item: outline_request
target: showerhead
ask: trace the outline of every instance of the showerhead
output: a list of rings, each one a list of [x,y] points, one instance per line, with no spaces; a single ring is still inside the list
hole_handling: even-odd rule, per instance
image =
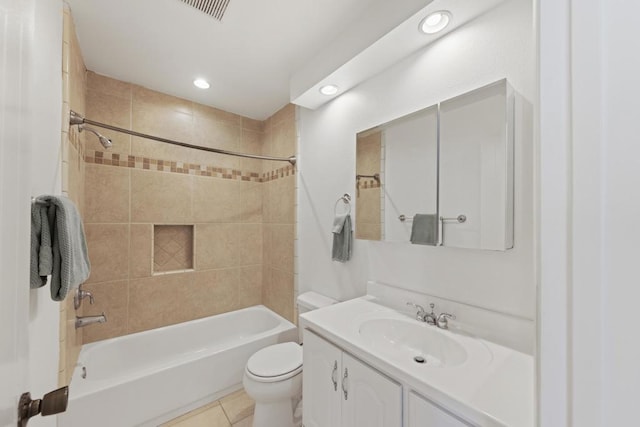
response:
[[[79,132],[81,132],[85,130],[90,132],[97,136],[102,146],[106,149],[110,148],[112,145],[112,141],[108,138],[98,132],[94,129],[86,126],[87,125],[81,124],[78,127]]]
[[[102,135],[98,135],[99,140],[103,147],[106,149],[110,148],[112,145],[112,141],[104,136]]]

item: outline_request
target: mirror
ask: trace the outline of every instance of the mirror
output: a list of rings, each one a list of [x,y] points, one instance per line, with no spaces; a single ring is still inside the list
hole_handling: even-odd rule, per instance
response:
[[[440,214],[443,219],[441,225],[441,241],[444,246],[498,250],[513,248],[513,93],[505,79],[492,84],[440,103]],[[456,218],[463,214],[467,220],[459,222]]]
[[[438,140],[437,136],[438,114],[438,106],[433,106],[362,132],[357,135],[356,160],[356,238],[362,239],[392,241],[410,241],[414,214],[432,215],[437,219]],[[436,245],[438,239],[436,223],[431,233],[432,238],[427,240],[425,244]]]
[[[505,79],[359,133],[356,138],[356,238],[480,249],[503,250],[513,247],[513,133],[514,97],[509,84]]]

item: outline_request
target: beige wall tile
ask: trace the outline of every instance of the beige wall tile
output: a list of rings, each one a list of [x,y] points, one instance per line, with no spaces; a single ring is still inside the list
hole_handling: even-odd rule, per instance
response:
[[[380,156],[381,156],[381,132],[376,132],[357,139],[356,150],[356,173],[359,174],[371,175],[380,172],[381,164]]]
[[[193,115],[183,112],[151,105],[140,106],[134,102],[132,116],[132,127],[138,132],[186,143],[193,143]],[[131,150],[132,155],[167,160],[191,162],[192,150],[146,139],[134,137],[132,141]]]
[[[188,163],[192,162],[193,152],[194,150],[138,137],[131,137],[131,155],[139,158],[144,157],[151,159]],[[171,138],[180,142],[191,143],[185,139],[190,135],[183,135],[185,138]],[[170,138],[159,132],[154,132],[149,135]]]
[[[240,222],[241,218],[241,209],[242,195],[240,189],[242,184],[235,180],[196,176],[193,178],[194,182],[194,188],[193,209],[195,222]]]
[[[82,211],[84,191],[83,190],[83,175],[82,173],[83,161],[80,157],[75,147],[67,141],[66,145],[67,147],[67,155],[68,161],[63,163],[63,172],[67,175],[63,179],[63,191],[67,191],[69,197],[80,211]]]
[[[275,202],[273,196],[276,194],[274,186],[275,186],[275,181],[270,181],[261,183],[262,197],[262,219],[265,224],[271,223],[274,215],[274,210]]]
[[[242,129],[241,137],[238,149],[238,151],[242,153],[259,155],[262,154],[263,134],[261,131],[257,131]],[[262,160],[244,158],[240,160],[240,170],[261,173],[263,169],[263,164]]]
[[[295,104],[287,104],[278,111],[269,119],[274,125],[287,120],[291,121],[295,121]]]
[[[85,223],[105,223],[110,222],[121,223],[125,223],[129,221],[130,177],[130,169],[118,167],[88,164],[85,170]]]
[[[294,321],[293,308],[293,273],[282,272],[273,268],[265,267],[263,270],[263,304],[269,308],[290,321]]]
[[[239,238],[240,224],[196,224],[196,270],[203,270],[233,267],[239,265]]]
[[[132,333],[152,329],[193,319],[194,304],[200,296],[192,291],[194,272],[159,275],[147,278],[131,280],[129,284],[129,317],[128,332]]]
[[[132,98],[135,112],[136,109],[143,109],[147,107],[158,107],[164,110],[170,110],[178,112],[185,113],[189,115],[193,115],[193,103],[190,101],[159,92],[136,85],[132,85]]]
[[[131,99],[132,95],[132,84],[98,74],[92,71],[87,71],[87,86],[88,90],[122,98],[126,98]]]
[[[263,183],[249,182],[239,182],[240,204],[240,218],[243,223],[261,223],[263,217],[262,210],[263,204],[262,193],[264,185]]]
[[[356,214],[356,222],[367,223],[381,223],[381,195],[380,188],[373,188],[371,189],[361,189],[356,198],[357,207]]]
[[[262,239],[262,224],[244,224],[237,227],[237,237],[239,249],[238,252],[238,260],[236,265],[244,266],[251,265],[257,265],[262,263],[262,254],[263,250]]]
[[[85,224],[85,230],[90,262],[91,262],[91,274],[86,283],[92,283],[121,280],[128,278],[129,250],[129,224]]]
[[[67,333],[67,351],[65,356],[66,358],[66,367],[65,369],[68,383],[70,382],[81,348],[83,330],[75,328],[75,315],[71,316],[70,317],[68,312],[66,325]]]
[[[244,153],[251,154],[259,155],[262,153],[263,133],[260,131],[255,131],[251,130],[243,129],[241,135],[239,146],[239,150]]]
[[[244,120],[248,120],[243,117],[236,114],[205,105],[196,103],[193,103],[193,112],[196,117],[202,119],[208,119],[215,120],[221,122],[226,122],[240,127]]]
[[[256,131],[259,132],[263,132],[264,130],[264,121],[257,120],[245,117],[242,117],[241,120],[242,128],[248,130]]]
[[[150,223],[190,223],[192,219],[192,195],[193,177],[179,174],[136,170],[131,170],[131,222]]]
[[[193,124],[194,128],[193,135],[193,143],[201,146],[227,150],[233,151],[237,151],[239,148],[241,133],[241,128],[236,124],[220,121],[214,119],[204,118],[200,116],[196,116]]]
[[[271,247],[271,257],[269,266],[286,272],[293,272],[294,244],[294,224],[273,224],[271,231],[272,242]]]
[[[354,235],[355,239],[372,240],[381,240],[381,224],[361,223],[356,223],[356,229]]]
[[[86,95],[86,99],[87,115],[93,120],[98,121],[115,126],[127,129],[131,129],[131,98],[129,95],[124,97],[89,88]]]
[[[83,299],[83,316],[98,315],[104,313],[107,318],[107,323],[89,325],[83,328],[83,343],[88,343],[123,335],[127,334],[128,310],[128,280],[107,282],[85,285],[84,289],[92,293],[95,301],[91,306],[88,299]]]
[[[196,116],[193,127],[193,143],[200,146],[236,152],[240,152],[240,145],[241,129],[239,125],[223,121]],[[240,169],[240,157],[226,155],[222,156],[202,151],[192,150],[190,162],[216,166],[216,167]]]
[[[203,271],[195,273],[194,284],[191,291],[196,297],[193,301],[193,314],[194,318],[204,317],[227,312],[235,310],[239,308],[239,286],[240,270],[236,268],[224,269]]]
[[[152,255],[153,251],[152,242],[152,224],[130,224],[130,249],[129,266],[130,278],[137,278],[148,277],[152,275]]]
[[[295,222],[295,176],[289,176],[273,181],[273,187],[270,195],[271,209],[271,213],[270,222],[282,224],[291,224]]]
[[[262,259],[263,265],[267,266],[271,266],[273,263],[273,253],[272,249],[273,245],[273,225],[266,223],[262,225],[262,240],[263,254]]]
[[[283,121],[274,125],[272,130],[273,134],[271,153],[275,156],[282,157],[287,157],[296,153],[296,140],[295,129],[292,121]]]
[[[100,91],[88,90],[86,98],[86,116],[90,119],[126,129],[131,129],[131,100],[130,96],[124,97],[117,96]],[[103,134],[112,140],[113,145],[109,151],[121,154],[130,154],[130,136],[119,132],[106,130],[98,130]],[[87,139],[87,149],[101,151],[106,151],[99,142],[97,138],[91,135]]]
[[[262,304],[262,268],[261,264],[256,266],[250,266],[242,267],[239,272],[238,297],[239,308],[242,308]]]

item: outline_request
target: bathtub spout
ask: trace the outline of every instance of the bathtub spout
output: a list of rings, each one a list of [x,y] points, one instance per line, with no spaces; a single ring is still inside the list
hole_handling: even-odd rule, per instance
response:
[[[91,324],[98,323],[103,323],[107,322],[107,319],[104,313],[100,314],[102,315],[92,316],[86,316],[82,317],[76,316],[75,327],[77,329]]]

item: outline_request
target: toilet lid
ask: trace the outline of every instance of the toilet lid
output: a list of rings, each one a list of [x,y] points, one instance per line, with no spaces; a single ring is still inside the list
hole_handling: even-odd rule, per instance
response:
[[[303,355],[302,348],[296,343],[288,342],[269,346],[260,350],[251,356],[247,363],[247,370],[255,376],[268,378],[281,376],[301,369],[303,360]]]

